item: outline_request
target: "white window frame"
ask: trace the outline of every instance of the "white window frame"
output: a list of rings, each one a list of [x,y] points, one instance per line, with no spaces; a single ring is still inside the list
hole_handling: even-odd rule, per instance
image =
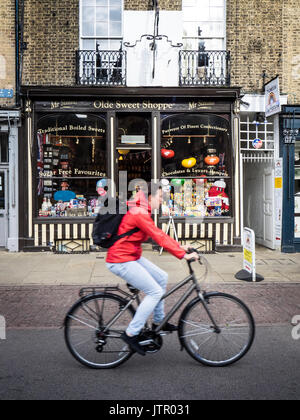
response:
[[[123,40],[124,26],[124,0],[121,0],[121,10],[122,8],[121,17],[121,36],[106,36],[108,37],[100,36],[83,36],[82,33],[82,16],[83,2],[84,1],[80,0],[79,11],[79,49],[83,51],[83,40],[94,40],[95,42],[95,50],[96,48],[96,41],[99,40],[100,42],[100,47],[102,50],[101,45],[101,40],[104,41],[108,41],[109,44],[110,42],[111,41],[120,41],[120,42],[119,46]],[[105,50],[110,50],[111,48],[106,49],[105,47]],[[120,48],[115,48],[116,51]]]
[[[226,31],[227,13],[227,1],[223,0],[224,19],[223,22],[223,32],[224,36],[222,37],[217,37],[211,36],[211,37],[199,35],[199,37],[196,33],[194,37],[186,36],[183,35],[183,41],[185,44],[185,41],[190,40],[194,43],[196,44],[197,43],[198,45],[198,41],[203,40],[209,40],[214,39],[223,41],[223,46],[222,50],[226,50],[227,40],[226,35],[227,35]],[[190,7],[184,4],[190,2],[191,0],[184,0],[182,2],[182,7],[184,10],[184,7]],[[214,20],[210,20],[207,22],[218,22],[220,21]],[[192,48],[192,50],[198,50],[198,46],[197,48]],[[183,21],[183,25],[184,25],[186,21]],[[207,48],[205,49],[209,50],[211,49]],[[199,1],[197,0],[193,0],[192,1]],[[196,19],[194,22],[197,23]]]

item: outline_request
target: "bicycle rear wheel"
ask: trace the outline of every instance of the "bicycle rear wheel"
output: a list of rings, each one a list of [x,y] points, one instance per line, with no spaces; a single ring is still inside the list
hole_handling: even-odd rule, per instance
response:
[[[241,359],[250,349],[255,336],[255,324],[251,313],[247,306],[239,299],[231,295],[215,292],[204,295],[207,310],[199,297],[195,299],[184,309],[179,322],[179,338],[182,345],[192,357],[201,363],[210,366],[220,367],[229,365]],[[218,328],[213,325],[212,319],[213,319]]]
[[[120,337],[134,316],[135,312],[132,306],[128,307],[112,325],[107,329],[106,327],[127,303],[122,297],[112,294],[99,293],[94,295],[89,295],[75,303],[66,316],[65,321],[65,340],[68,348],[71,353],[80,363],[91,368],[100,369],[111,368],[116,367],[130,358],[133,353]]]

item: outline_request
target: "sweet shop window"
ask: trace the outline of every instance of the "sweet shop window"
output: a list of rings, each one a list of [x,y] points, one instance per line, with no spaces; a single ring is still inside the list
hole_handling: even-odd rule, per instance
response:
[[[232,152],[229,118],[214,115],[178,114],[164,117],[162,123],[161,164],[162,170],[161,175],[164,185],[164,197],[162,209],[162,216],[168,216],[170,212],[175,216],[182,217],[231,217],[232,189]]]
[[[36,139],[36,199],[37,217],[86,217],[96,215],[99,208],[99,195],[106,194],[107,181],[106,122],[103,117],[81,114],[57,114],[59,115],[43,116],[38,120]]]

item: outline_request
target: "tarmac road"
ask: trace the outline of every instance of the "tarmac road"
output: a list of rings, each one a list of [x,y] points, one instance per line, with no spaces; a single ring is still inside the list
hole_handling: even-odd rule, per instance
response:
[[[197,363],[185,351],[181,353],[176,334],[166,337],[161,352],[143,357],[136,355],[120,367],[110,370],[91,370],[80,365],[68,352],[65,346],[62,329],[8,329],[6,340],[0,340],[0,400],[115,400],[132,400],[136,401],[145,400],[192,400],[224,400],[228,399],[241,400],[263,399],[267,400],[282,399],[298,400],[300,396],[300,340],[292,339],[292,325],[258,326],[255,342],[251,350],[242,360],[231,366],[224,368],[210,368]]]

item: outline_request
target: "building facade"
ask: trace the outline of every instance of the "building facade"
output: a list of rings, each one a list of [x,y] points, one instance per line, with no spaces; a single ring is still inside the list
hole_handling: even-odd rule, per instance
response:
[[[0,43],[1,47],[0,52],[0,247],[15,252],[19,250],[19,208],[18,185],[19,174],[18,173],[18,128],[20,125],[20,111],[18,90],[17,83],[18,77],[16,61],[17,54],[16,43],[17,34],[16,27],[16,22],[18,19],[18,12],[14,0],[4,0],[0,6],[0,19],[1,23],[0,38]]]
[[[295,1],[251,1],[244,5],[236,0],[212,0],[202,1],[194,0],[171,1],[89,0],[71,0],[67,4],[53,0],[45,4],[36,0],[28,0],[23,6],[24,25],[22,35],[27,48],[22,55],[22,94],[25,119],[19,172],[25,187],[19,192],[22,205],[20,248],[27,249],[83,250],[90,247],[92,224],[107,180],[113,181],[110,191],[113,196],[123,194],[122,181],[128,186],[135,179],[164,179],[166,196],[161,213],[154,215],[156,223],[166,229],[170,212],[174,217],[178,239],[194,242],[209,249],[228,250],[240,249],[243,226],[253,227],[260,243],[273,248],[281,246],[283,209],[275,187],[276,162],[281,158],[281,126],[279,114],[265,119],[264,84],[279,74],[283,105],[296,100],[300,94],[297,77],[297,48],[289,39],[296,28]],[[123,181],[122,172],[127,172],[127,180]],[[274,32],[274,19],[279,26]],[[253,147],[259,139],[260,148]],[[272,224],[276,218],[275,231]]]

